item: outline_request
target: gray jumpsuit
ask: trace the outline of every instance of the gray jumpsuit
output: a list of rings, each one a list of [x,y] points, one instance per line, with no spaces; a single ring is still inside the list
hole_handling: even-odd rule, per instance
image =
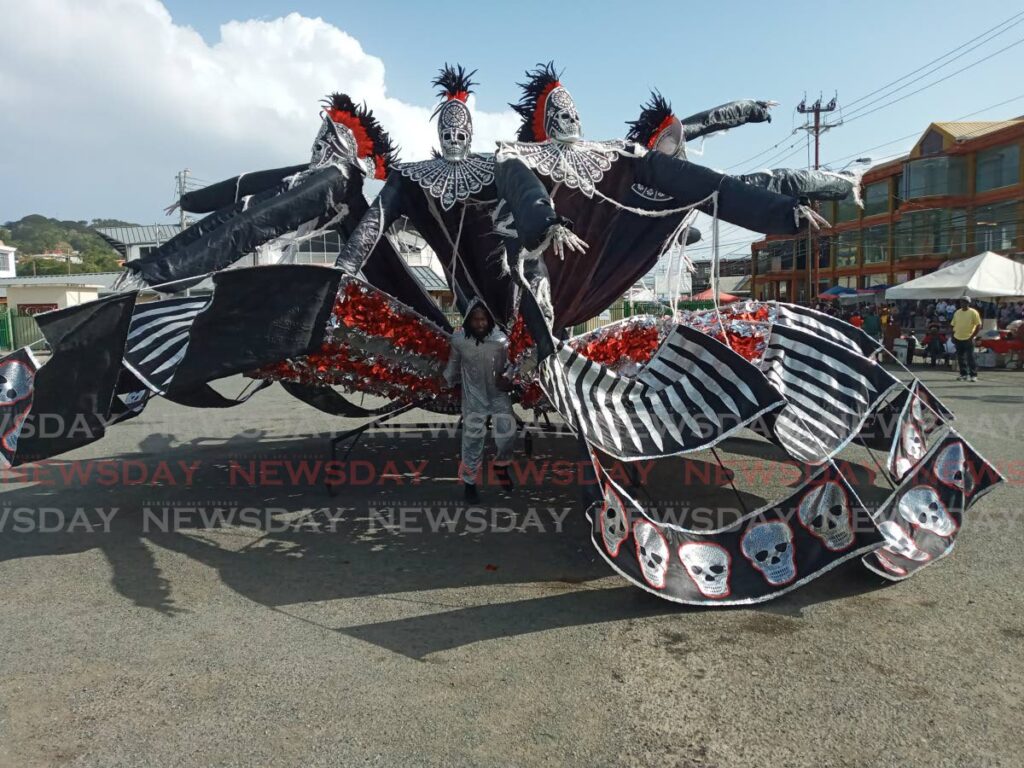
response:
[[[497,380],[507,366],[508,338],[496,327],[480,342],[464,328],[456,330],[451,336],[451,352],[444,376],[449,385],[462,384],[462,457],[459,476],[466,483],[474,484],[482,464],[487,418],[491,417],[493,433],[497,449],[495,465],[510,464],[516,433],[516,424],[509,395],[498,388]],[[465,317],[478,305],[483,306],[477,299],[468,305]]]

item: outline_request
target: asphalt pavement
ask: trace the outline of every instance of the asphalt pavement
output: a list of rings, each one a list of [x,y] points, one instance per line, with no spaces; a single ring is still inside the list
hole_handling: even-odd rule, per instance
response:
[[[536,433],[529,462],[520,446],[520,488],[511,495],[485,484],[481,507],[466,509],[456,478],[459,444],[453,421],[416,411],[400,417],[398,426],[369,432],[331,464],[327,438],[359,423],[322,415],[273,386],[238,408],[201,412],[157,400],[138,419],[113,427],[102,441],[46,464],[5,475],[0,501],[0,766],[687,766],[1023,766],[1024,530],[1022,519],[1024,373],[984,370],[978,383],[958,383],[949,371],[920,369],[923,379],[957,414],[957,428],[1011,480],[972,509],[952,556],[893,586],[852,563],[774,602],[751,608],[687,609],[661,601],[621,581],[593,552],[573,473],[574,447],[569,437]],[[670,460],[645,475],[645,501],[670,507],[754,506],[780,496],[795,479],[775,449],[752,434],[721,445],[722,473],[711,453]],[[888,490],[866,451],[848,451],[861,491],[870,497]],[[230,394],[243,384],[233,379],[217,387]]]

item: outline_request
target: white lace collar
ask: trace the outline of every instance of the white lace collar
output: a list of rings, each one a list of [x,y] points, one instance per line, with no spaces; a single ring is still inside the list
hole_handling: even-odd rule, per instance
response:
[[[548,140],[540,143],[520,142],[500,142],[498,154],[499,158],[516,156],[532,169],[556,182],[581,192],[588,197],[592,196],[597,185],[621,154],[631,154],[625,142],[619,140],[598,142],[580,141],[570,143]]]
[[[423,161],[399,164],[396,169],[405,177],[419,184],[424,191],[439,200],[443,210],[448,211],[456,204],[479,192],[494,181],[494,155],[470,154],[465,160],[453,161],[439,157]]]

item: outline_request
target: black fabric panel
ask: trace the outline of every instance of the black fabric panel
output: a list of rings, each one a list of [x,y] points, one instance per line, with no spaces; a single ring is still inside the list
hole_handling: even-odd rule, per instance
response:
[[[196,408],[229,408],[245,403],[254,395],[271,384],[271,380],[264,380],[258,382],[247,394],[238,398],[229,398],[219,393],[208,384],[201,384],[191,389],[165,394],[165,399],[180,405]]]
[[[208,213],[232,205],[245,196],[260,193],[278,185],[287,177],[308,169],[309,163],[242,174],[182,195],[179,202],[182,209],[191,213]]]
[[[390,403],[375,409],[367,409],[352,402],[329,386],[315,386],[292,382],[280,381],[281,386],[292,396],[324,413],[334,416],[350,418],[361,418],[379,415],[398,408],[405,407],[403,403]]]
[[[214,276],[215,289],[211,305],[197,316],[190,331],[187,352],[177,368],[167,392],[173,396],[210,381],[316,351],[321,347],[341,277],[337,270],[314,265],[274,265],[226,271]]]
[[[36,320],[52,351],[52,358],[36,373],[33,409],[20,436],[14,464],[35,461],[57,455],[100,439],[111,416],[112,400],[121,369],[121,362],[136,297],[136,293],[126,293],[36,316]]]

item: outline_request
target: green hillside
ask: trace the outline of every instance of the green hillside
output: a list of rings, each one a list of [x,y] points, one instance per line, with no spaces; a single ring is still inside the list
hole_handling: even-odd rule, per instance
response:
[[[47,253],[70,250],[77,251],[84,263],[71,265],[71,273],[119,271],[119,255],[91,228],[111,226],[131,226],[130,223],[112,219],[102,219],[90,221],[61,221],[33,213],[17,221],[7,222],[0,226],[0,240],[17,248],[17,271],[20,276],[55,274],[67,274],[68,268],[65,262],[31,258],[32,254]]]

